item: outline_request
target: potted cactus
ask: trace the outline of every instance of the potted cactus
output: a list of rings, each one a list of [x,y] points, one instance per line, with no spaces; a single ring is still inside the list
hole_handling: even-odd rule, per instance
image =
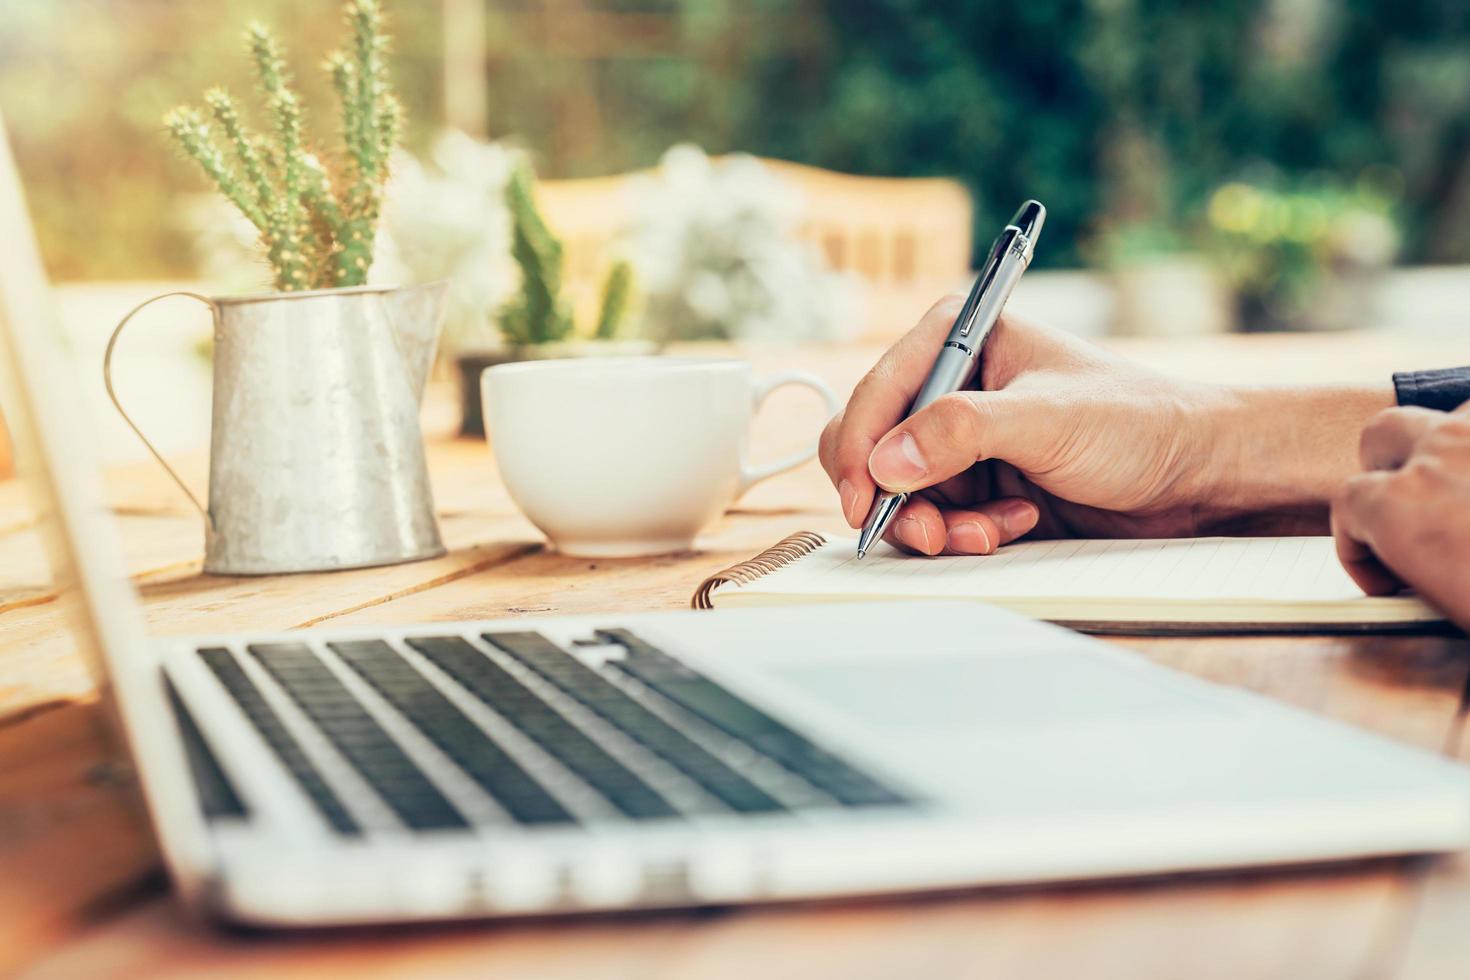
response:
[[[165,118],[166,127],[183,150],[258,230],[261,244],[273,270],[276,289],[283,292],[358,286],[366,283],[391,155],[398,141],[402,111],[388,78],[385,55],[386,41],[377,0],[350,0],[345,9],[351,40],[350,49],[331,54],[326,61],[340,103],[343,144],[334,173],[307,144],[301,102],[291,86],[280,46],[264,24],[251,24],[246,36],[274,132],[268,138],[247,129],[230,94],[214,88],[203,96],[208,112],[234,155],[233,162],[221,151],[209,119],[195,107],[174,108]]]
[[[650,354],[656,347],[649,341],[625,336],[634,278],[630,264],[620,259],[612,263],[603,282],[597,315],[589,330],[578,330],[570,305],[563,293],[563,245],[547,226],[534,197],[535,177],[524,161],[512,170],[503,193],[511,225],[511,254],[520,272],[520,286],[498,314],[499,328],[505,345],[495,349],[461,352],[457,359],[461,383],[462,435],[484,436],[479,380],[485,369],[499,364],[531,359]]]
[[[390,161],[403,120],[386,68],[387,41],[378,0],[346,0],[347,45],[326,59],[340,107],[341,145],[330,153],[316,151],[279,44],[265,26],[252,25],[246,34],[270,125],[264,132],[250,128],[231,95],[217,88],[204,95],[206,111],[184,106],[167,114],[165,126],[179,146],[253,225],[273,273],[275,292],[239,297],[200,297],[214,313],[214,392],[208,505],[199,505],[206,522],[206,572],[251,574],[361,567],[428,557],[443,553],[429,491],[418,413],[444,310],[444,283],[400,289],[366,286]],[[112,345],[137,308],[119,324],[103,361],[110,395]]]

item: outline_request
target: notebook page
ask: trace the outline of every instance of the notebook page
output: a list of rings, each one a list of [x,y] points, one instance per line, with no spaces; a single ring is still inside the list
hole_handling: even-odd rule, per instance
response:
[[[884,544],[859,562],[852,539],[833,539],[804,559],[768,574],[749,587],[755,592],[783,594],[1009,598],[1129,599],[1189,603],[1231,602],[1306,603],[1362,599],[1363,593],[1340,567],[1331,537],[1221,538],[1029,541],[1009,545],[991,556],[923,558],[904,555]]]

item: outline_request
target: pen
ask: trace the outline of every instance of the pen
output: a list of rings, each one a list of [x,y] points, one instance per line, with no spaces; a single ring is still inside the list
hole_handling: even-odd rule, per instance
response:
[[[937,355],[931,372],[905,416],[910,417],[943,396],[964,389],[978,374],[982,349],[1016,283],[1031,261],[1035,243],[1045,221],[1046,209],[1037,200],[1027,200],[996,239],[952,328]],[[908,494],[881,491],[870,511],[858,540],[857,556],[860,560],[875,542],[881,539],[887,527],[908,498]]]

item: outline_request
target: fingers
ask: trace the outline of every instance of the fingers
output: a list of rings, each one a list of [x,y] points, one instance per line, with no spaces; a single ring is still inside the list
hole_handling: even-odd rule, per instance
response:
[[[1333,531],[1338,558],[1351,579],[1368,595],[1394,595],[1402,589],[1403,585],[1398,579],[1377,557],[1370,548],[1345,533],[1334,520]]]
[[[920,554],[931,556],[940,554],[944,548],[946,536],[944,521],[938,507],[933,501],[921,496],[914,496],[900,510],[885,534],[885,539],[897,547]]]
[[[1369,595],[1391,595],[1403,589],[1403,583],[1379,559],[1373,548],[1374,529],[1379,525],[1382,511],[1387,501],[1389,474],[1373,471],[1350,478],[1334,503],[1331,512],[1331,524],[1338,557],[1350,577]]]
[[[850,527],[857,528],[862,526],[873,497],[873,491],[869,481],[862,481],[861,487],[842,471],[837,461],[837,447],[845,413],[840,411],[824,428],[818,443],[818,459],[838,491],[840,507],[843,515]]]
[[[1032,501],[1015,497],[992,500],[973,508],[961,509],[942,509],[932,500],[923,496],[912,497],[898,515],[885,538],[893,545],[920,554],[987,555],[1033,530],[1039,519],[1039,508]]]
[[[885,434],[871,453],[869,471],[874,483],[888,490],[909,492],[931,486],[957,475],[983,459],[1000,458],[1025,470],[1044,442],[1038,429],[1046,421],[1039,403],[1031,396],[1006,392],[965,392],[944,396]]]
[[[1423,436],[1445,419],[1444,413],[1417,407],[1387,409],[1377,414],[1364,429],[1360,439],[1360,460],[1364,469],[1372,471],[1396,470],[1406,462]]]
[[[860,527],[870,508],[875,490],[868,468],[868,457],[879,439],[902,418],[933,366],[935,355],[963,304],[964,296],[954,295],[938,301],[909,333],[893,346],[858,384],[844,412],[830,423],[820,444],[819,455],[842,500],[843,513],[850,526]]]
[[[987,502],[973,509],[945,511],[943,515],[947,529],[946,551],[953,554],[986,555],[1031,531],[1039,521],[1039,509],[1033,502],[1020,498],[1004,498]]]

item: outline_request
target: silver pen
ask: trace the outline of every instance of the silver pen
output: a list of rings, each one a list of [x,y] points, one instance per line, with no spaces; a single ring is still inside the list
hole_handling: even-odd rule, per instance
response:
[[[931,372],[905,416],[910,417],[941,397],[966,388],[978,374],[982,349],[1016,283],[1031,261],[1036,240],[1045,221],[1046,209],[1037,200],[1027,200],[995,241],[962,309],[938,354]],[[882,491],[874,503],[858,539],[857,556],[860,560],[875,542],[881,539],[889,524],[908,498],[908,494]]]

